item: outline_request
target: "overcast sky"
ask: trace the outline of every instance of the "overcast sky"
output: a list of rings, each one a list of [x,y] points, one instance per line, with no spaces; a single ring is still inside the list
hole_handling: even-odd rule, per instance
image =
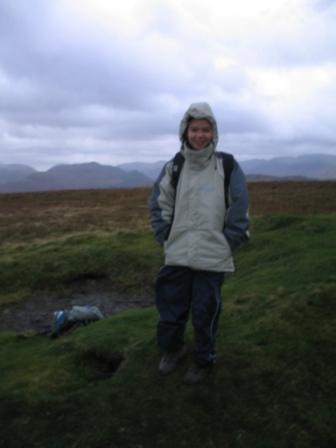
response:
[[[179,121],[191,102],[206,101],[211,105],[218,121],[220,132],[219,148],[235,154],[238,160],[310,153],[336,154],[336,0],[28,0],[0,0],[0,163],[23,163],[44,171],[56,164],[94,161],[112,165],[135,161],[151,162],[170,158],[179,148],[177,133]]]

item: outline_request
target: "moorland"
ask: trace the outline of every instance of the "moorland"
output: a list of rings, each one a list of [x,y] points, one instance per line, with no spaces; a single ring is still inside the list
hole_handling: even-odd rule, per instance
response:
[[[13,309],[20,311],[30,299],[35,306],[24,312],[32,313],[55,300],[55,307],[77,293],[91,297],[94,290],[109,300],[125,301],[124,310],[53,340],[28,328],[0,331],[0,446],[13,447],[144,447],[244,447],[248,448],[329,447],[336,444],[334,395],[336,391],[336,356],[334,346],[336,334],[336,182],[321,182],[266,182],[249,184],[251,203],[251,241],[236,253],[237,272],[223,285],[223,311],[219,326],[217,366],[204,384],[190,387],[182,383],[184,366],[168,378],[160,378],[157,374],[158,353],[155,343],[156,312],[152,305],[155,276],[163,260],[161,251],[151,236],[147,207],[148,189],[70,191],[0,195],[0,315],[3,322]],[[192,330],[188,328],[187,340],[191,348]],[[134,309],[126,310],[128,299]]]

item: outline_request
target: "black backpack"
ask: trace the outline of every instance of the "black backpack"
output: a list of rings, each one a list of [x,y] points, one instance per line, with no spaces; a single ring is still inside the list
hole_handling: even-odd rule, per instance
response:
[[[229,191],[230,179],[234,164],[234,158],[231,154],[222,152],[216,152],[216,157],[221,158],[222,160],[224,173],[225,177],[224,182],[224,187],[225,203],[227,209],[229,206]],[[176,189],[180,175],[185,159],[181,152],[179,152],[174,156],[173,163],[171,183],[176,192]]]

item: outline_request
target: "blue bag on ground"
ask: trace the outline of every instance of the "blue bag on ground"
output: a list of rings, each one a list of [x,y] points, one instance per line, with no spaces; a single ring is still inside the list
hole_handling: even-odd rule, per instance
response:
[[[56,337],[65,332],[71,328],[75,325],[87,325],[87,324],[97,320],[105,318],[97,306],[87,305],[81,306],[77,305],[68,310],[59,310],[54,312],[53,325],[52,333],[51,337]]]

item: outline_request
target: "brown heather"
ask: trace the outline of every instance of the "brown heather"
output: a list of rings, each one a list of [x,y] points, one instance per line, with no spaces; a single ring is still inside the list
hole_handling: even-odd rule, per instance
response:
[[[96,190],[82,190],[35,193],[0,194],[0,239],[2,244],[52,238],[56,236],[60,237],[65,234],[91,231],[108,232],[139,232],[149,229],[148,212],[147,202],[150,188],[135,188],[133,189]],[[336,212],[336,182],[330,181],[312,182],[269,182],[249,183],[249,189],[251,206],[250,211],[252,217],[273,214],[320,214]]]
[[[327,214],[336,212],[336,181],[318,181],[296,182],[256,182],[249,183],[249,189],[251,205],[251,216],[258,216],[272,214]]]

